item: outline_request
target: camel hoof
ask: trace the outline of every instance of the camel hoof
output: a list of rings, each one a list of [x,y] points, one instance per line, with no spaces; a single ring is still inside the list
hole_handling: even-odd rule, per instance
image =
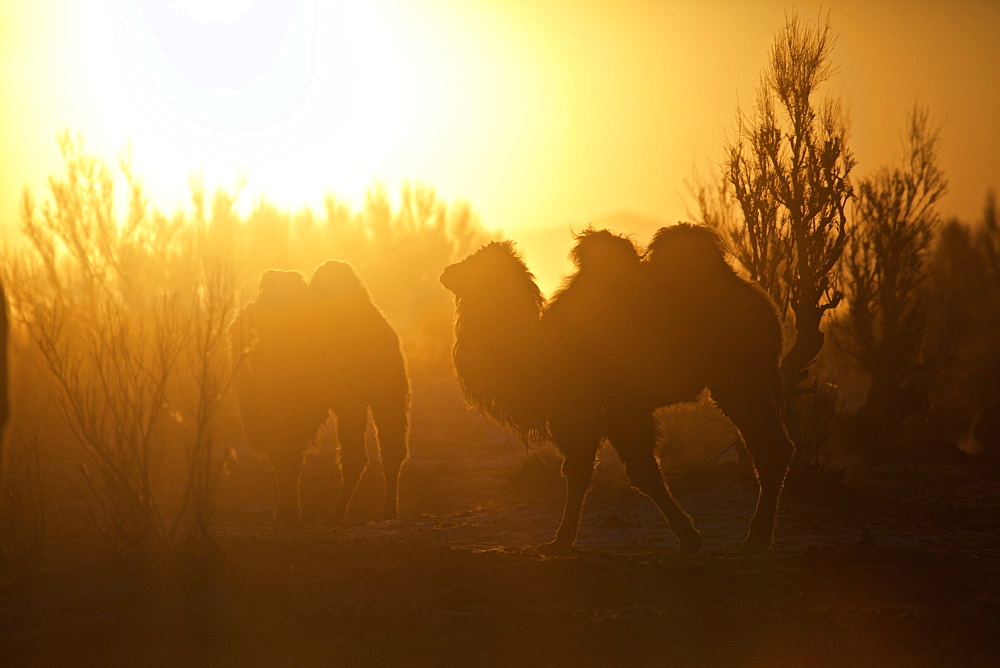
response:
[[[535,554],[541,556],[568,556],[579,553],[579,549],[572,544],[557,540],[552,541],[538,546],[535,550]]]

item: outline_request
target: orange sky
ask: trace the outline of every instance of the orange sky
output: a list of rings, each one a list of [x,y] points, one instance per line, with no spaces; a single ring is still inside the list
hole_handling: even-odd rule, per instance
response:
[[[31,0],[0,0],[0,83],[4,97],[0,136],[0,225],[17,225],[17,195],[26,183],[39,191],[47,174],[59,168],[55,136],[62,127],[83,134],[91,151],[112,161],[130,144],[136,170],[145,180],[155,205],[170,210],[186,204],[189,174],[200,172],[209,186],[231,187],[240,171],[248,176],[244,207],[262,192],[282,207],[317,203],[327,190],[359,202],[366,186],[379,178],[394,188],[405,178],[431,183],[445,198],[469,200],[486,225],[532,241],[553,233],[569,247],[568,230],[625,210],[636,215],[618,225],[645,238],[653,222],[685,218],[685,178],[719,163],[738,100],[750,102],[772,38],[791,2],[654,2],[399,0],[330,3],[239,0]],[[977,219],[987,188],[1000,185],[1000,2],[823,2],[840,37],[833,56],[840,70],[826,90],[841,95],[850,112],[859,176],[894,157],[904,116],[919,96],[944,123],[942,160],[952,186],[942,210],[969,220]],[[807,19],[819,16],[820,3],[798,1],[794,6]]]

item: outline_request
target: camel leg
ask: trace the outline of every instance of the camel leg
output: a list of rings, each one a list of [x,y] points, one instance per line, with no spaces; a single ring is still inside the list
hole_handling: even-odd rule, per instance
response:
[[[299,486],[299,478],[304,455],[300,448],[290,445],[287,449],[271,452],[269,456],[275,475],[278,492],[278,504],[275,516],[274,525],[275,529],[282,529],[297,526],[300,521]]]
[[[385,490],[383,511],[381,519],[385,520],[396,519],[398,515],[398,494],[399,474],[402,464],[407,457],[407,409],[404,401],[402,405],[392,406],[372,405],[372,417],[376,426]]]
[[[771,545],[778,506],[779,497],[794,449],[781,420],[779,404],[777,399],[758,398],[741,402],[719,402],[719,405],[739,430],[746,448],[753,462],[759,485],[759,492],[757,506],[750,523],[747,536],[738,553],[748,555],[764,553]]]
[[[600,442],[601,434],[599,419],[599,411],[595,411],[596,418],[591,425],[579,423],[567,429],[560,428],[557,424],[552,424],[552,435],[563,457],[562,473],[566,481],[566,495],[563,516],[554,540],[539,547],[538,552],[542,554],[558,554],[570,551],[577,537],[584,499],[591,482],[594,468],[597,448]]]
[[[609,439],[623,461],[632,486],[649,497],[661,512],[671,530],[679,540],[681,553],[692,554],[698,551],[702,543],[702,536],[695,527],[691,518],[678,504],[666,486],[654,455],[655,439],[655,428],[651,413],[613,415],[609,418],[608,433]]]
[[[338,525],[344,525],[347,510],[359,481],[368,464],[365,432],[367,424],[367,405],[337,412],[338,419],[339,461],[342,474],[342,484],[333,511],[326,521]]]

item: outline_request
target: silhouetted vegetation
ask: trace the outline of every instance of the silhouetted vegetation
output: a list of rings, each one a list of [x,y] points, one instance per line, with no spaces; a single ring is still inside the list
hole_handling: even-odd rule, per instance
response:
[[[1000,310],[995,265],[992,260],[998,240],[995,196],[988,193],[982,219],[973,227],[954,220],[942,224],[934,242],[924,299],[944,305],[941,315],[934,314],[929,323],[929,336],[948,342],[950,350],[935,381],[928,391],[929,406],[927,412],[933,437],[951,443],[963,441],[976,414],[986,409],[1000,397]],[[969,444],[974,452],[979,446]]]
[[[912,413],[927,415],[930,385],[946,360],[950,337],[946,329],[931,330],[931,319],[946,306],[927,287],[932,247],[942,222],[935,206],[948,187],[938,158],[939,128],[933,126],[927,109],[917,104],[909,115],[902,139],[904,154],[901,166],[885,167],[860,180],[848,245],[843,260],[843,275],[848,304],[843,321],[847,336],[839,336],[839,343],[871,379],[867,398],[858,412],[865,430],[883,441],[891,437],[902,420]]]
[[[897,164],[876,169],[854,182],[855,161],[846,141],[846,121],[838,100],[814,101],[819,86],[835,72],[831,53],[835,41],[829,21],[811,24],[792,12],[775,38],[752,112],[739,112],[734,140],[727,144],[723,172],[689,185],[698,218],[723,232],[734,260],[769,293],[785,317],[786,353],[783,362],[788,422],[798,449],[795,468],[824,469],[832,435],[849,425],[868,445],[868,455],[887,452],[884,446],[921,433],[921,438],[953,442],[983,402],[963,395],[968,375],[991,375],[993,346],[977,331],[996,331],[990,313],[996,313],[997,242],[995,200],[989,195],[983,221],[973,235],[955,221],[945,226],[936,207],[948,182],[939,161],[940,131],[926,106],[915,104],[902,133],[903,156]],[[986,367],[961,371],[970,354],[980,356]],[[846,404],[854,404],[857,418],[845,422],[840,416]],[[933,416],[936,424],[931,430],[917,426]]]
[[[768,293],[784,317],[788,339],[782,365],[786,418],[795,441],[814,437],[817,432],[803,422],[827,419],[804,414],[810,406],[827,405],[800,396],[816,390],[820,381],[810,370],[825,343],[823,317],[842,302],[838,264],[847,242],[847,206],[854,192],[849,177],[856,163],[847,145],[845,116],[838,99],[815,100],[820,87],[834,72],[832,53],[835,41],[829,21],[814,25],[791,13],[775,37],[752,112],[738,111],[735,137],[727,146],[722,178],[694,186],[700,220],[721,229],[735,258],[751,278]]]
[[[63,134],[61,141],[66,173],[50,180],[50,196],[39,213],[26,192],[23,202],[23,225],[30,244],[8,268],[13,313],[20,317],[24,337],[21,353],[40,375],[22,379],[33,384],[23,391],[52,398],[62,425],[84,453],[81,465],[88,490],[89,520],[116,545],[122,548],[144,545],[158,549],[173,545],[181,535],[206,536],[221,463],[214,441],[214,419],[228,385],[225,330],[237,302],[230,275],[223,266],[179,254],[175,232],[149,213],[142,189],[126,162],[120,167],[131,192],[125,221],[117,219],[112,174],[102,163],[84,154],[80,142]],[[184,495],[179,507],[168,508],[160,492],[164,460],[181,457]],[[51,412],[22,416],[30,433],[46,434]],[[185,291],[170,285],[180,262],[185,262]]]
[[[782,363],[786,389],[793,393],[805,379],[825,340],[820,324],[825,313],[841,302],[837,266],[846,241],[847,204],[853,193],[848,177],[856,162],[846,143],[846,127],[839,100],[830,98],[819,104],[813,99],[820,86],[833,73],[832,50],[835,42],[829,22],[814,26],[791,14],[775,38],[762,79],[753,113],[739,113],[736,140],[728,146],[727,177],[742,213],[741,224],[729,232],[738,258],[753,279],[763,286],[781,308],[787,306],[794,324],[795,338]]]
[[[395,207],[385,187],[372,188],[360,213],[328,195],[323,220],[307,209],[291,215],[261,200],[244,219],[237,213],[237,194],[219,190],[209,199],[198,179],[192,180],[192,210],[168,216],[150,207],[140,179],[124,159],[116,171],[84,151],[82,140],[64,132],[58,139],[65,169],[49,179],[49,191],[39,207],[33,194],[25,190],[22,200],[23,243],[9,254],[3,269],[11,306],[11,353],[18,368],[11,385],[19,399],[14,415],[12,441],[18,445],[4,459],[5,529],[7,551],[27,549],[29,525],[42,529],[43,521],[21,511],[41,512],[42,505],[23,502],[38,495],[39,468],[49,456],[59,463],[58,503],[69,497],[77,510],[87,509],[73,521],[86,522],[115,549],[163,550],[190,540],[208,541],[219,488],[230,453],[244,449],[235,419],[228,328],[264,268],[278,267],[309,269],[321,260],[342,257],[370,278],[371,290],[397,325],[415,369],[447,371],[451,313],[449,297],[436,281],[440,268],[487,238],[468,205],[446,206],[428,186],[405,186]],[[128,202],[120,206],[115,187],[125,184]]]

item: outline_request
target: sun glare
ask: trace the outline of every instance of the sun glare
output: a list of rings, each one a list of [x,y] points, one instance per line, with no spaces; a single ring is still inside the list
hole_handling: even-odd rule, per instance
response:
[[[234,23],[240,20],[255,4],[253,0],[172,0],[167,3],[168,7],[180,15],[187,16],[202,22],[219,23]]]
[[[150,2],[133,6],[125,6],[131,40],[143,76],[160,102],[185,119],[214,130],[226,132],[253,131],[279,123],[294,114],[309,92],[315,73],[315,25],[313,8],[304,3],[275,3],[225,2],[206,3],[180,2],[166,4]]]
[[[131,142],[138,168],[157,194],[157,184],[174,184],[164,206],[184,204],[188,174],[199,171],[207,183],[228,186],[239,173],[248,176],[251,199],[261,194],[287,207],[317,203],[326,190],[359,203],[374,180],[396,185],[403,180],[465,184],[449,176],[462,172],[460,164],[475,154],[479,159],[509,152],[510,139],[500,141],[501,130],[523,142],[531,140],[518,131],[523,119],[499,103],[514,89],[530,101],[534,86],[522,44],[489,23],[489,9],[464,9],[445,23],[434,10],[392,1],[323,3],[306,0],[285,3],[244,0],[119,3],[111,19],[122,26],[121,34],[105,25],[109,17],[89,19],[103,38],[91,41],[92,64],[87,67],[94,89],[104,89],[113,102],[102,110],[103,135]],[[486,58],[477,53],[484,35],[492,41]],[[478,193],[458,191],[456,195],[473,198]],[[475,33],[465,30],[474,21]]]
[[[511,226],[542,218],[556,222],[548,212],[559,189],[542,177],[567,155],[566,132],[573,115],[560,114],[559,97],[567,93],[552,72],[563,60],[539,36],[523,7],[443,0],[416,3],[391,0],[320,2],[316,0],[95,0],[73,4],[65,0],[38,0],[30,6],[15,3],[3,8],[1,72],[11,91],[34,91],[30,106],[13,105],[4,116],[12,125],[31,127],[31,134],[9,132],[2,141],[11,155],[24,155],[28,163],[9,166],[0,197],[15,212],[19,188],[45,189],[44,177],[60,164],[55,137],[63,128],[84,138],[87,151],[113,163],[126,147],[155,207],[170,212],[190,204],[189,177],[195,174],[212,191],[246,180],[237,205],[244,214],[262,197],[283,208],[320,208],[327,192],[358,206],[376,181],[394,191],[405,181],[432,184],[445,199],[468,199],[492,226]],[[516,197],[510,197],[514,181],[522,182]]]

